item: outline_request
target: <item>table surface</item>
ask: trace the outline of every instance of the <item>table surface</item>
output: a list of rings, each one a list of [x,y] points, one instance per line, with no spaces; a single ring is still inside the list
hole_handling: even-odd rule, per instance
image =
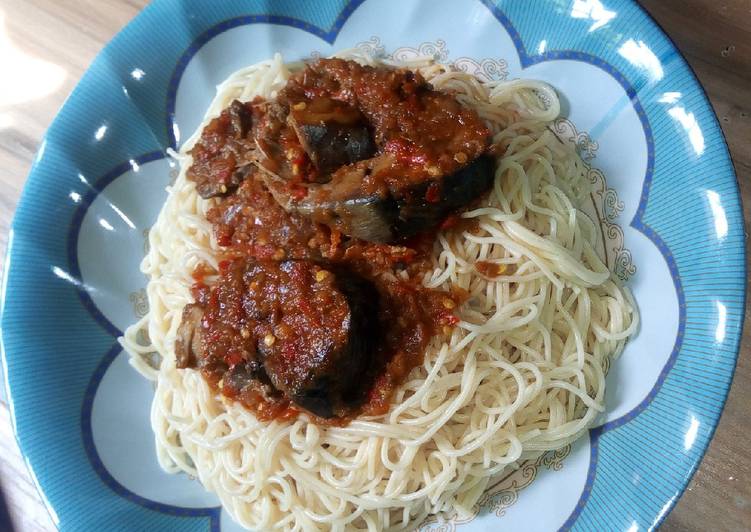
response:
[[[24,69],[30,79],[17,81],[15,89],[0,92],[0,256],[4,255],[11,218],[34,155],[43,134],[65,99],[103,45],[148,3],[144,0],[77,0],[71,3],[52,0],[0,0],[0,71],[7,75],[21,62],[34,64]],[[751,212],[751,69],[751,0],[641,0],[642,4],[664,28],[692,66],[707,92],[727,138],[742,194],[747,234]],[[746,438],[751,430],[747,406],[751,403],[751,341],[748,334],[743,337],[736,374],[719,427],[704,459],[685,493],[662,525],[665,531],[748,530],[751,526],[751,454],[746,447]],[[27,472],[13,436],[7,404],[0,396],[0,477],[16,527],[23,531],[55,530],[53,525]],[[749,305],[746,316],[748,330]]]

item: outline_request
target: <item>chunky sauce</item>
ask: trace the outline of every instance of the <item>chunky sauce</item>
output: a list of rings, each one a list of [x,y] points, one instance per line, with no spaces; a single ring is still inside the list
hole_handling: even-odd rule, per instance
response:
[[[322,226],[309,223],[284,211],[257,180],[248,179],[240,187],[236,195],[225,200],[209,213],[218,241],[226,250],[221,272],[197,271],[193,293],[198,304],[204,305],[211,317],[204,320],[207,356],[201,368],[210,383],[220,385],[224,395],[242,402],[263,420],[296,415],[299,411],[286,395],[265,393],[260,383],[244,387],[236,383],[244,376],[251,377],[244,368],[259,342],[268,342],[266,329],[256,328],[248,336],[248,322],[252,320],[240,302],[245,298],[273,301],[277,287],[273,284],[260,286],[242,282],[238,273],[245,265],[254,261],[313,259],[330,267],[346,268],[373,282],[379,294],[381,303],[377,318],[381,330],[375,355],[377,360],[368,371],[369,384],[364,385],[364,398],[358,408],[345,409],[345,414],[330,419],[318,418],[317,423],[340,424],[359,414],[375,415],[388,411],[391,394],[413,368],[422,362],[425,349],[431,337],[458,322],[455,311],[466,295],[424,288],[418,281],[404,281],[382,274],[407,271],[412,279],[419,279],[429,269],[428,258],[434,240],[426,236],[402,245],[375,244],[349,239]],[[329,303],[313,298],[301,288],[290,295],[301,323],[309,323],[318,319],[321,309],[335,308]],[[212,291],[202,280],[208,273],[220,273],[220,280]],[[298,337],[306,326],[291,331],[283,328],[277,338]]]
[[[364,195],[385,188],[407,196],[415,183],[423,184],[421,204],[442,202],[440,176],[459,171],[487,150],[489,133],[478,116],[448,95],[433,91],[417,73],[366,67],[347,61],[326,59],[293,76],[274,102],[235,102],[207,125],[192,152],[194,162],[188,173],[203,197],[221,197],[208,216],[223,254],[219,273],[202,266],[195,272],[194,304],[186,306],[176,345],[178,367],[198,367],[210,383],[226,397],[243,403],[261,419],[290,418],[305,410],[321,424],[344,424],[357,415],[386,413],[394,390],[421,361],[430,338],[445,333],[458,322],[455,312],[466,295],[424,288],[420,281],[431,268],[430,255],[440,223],[399,242],[370,242],[342,233],[336,224],[324,224],[289,206],[269,184],[268,173],[272,172],[294,196],[305,197],[310,187],[367,162],[366,157],[386,161],[360,183]],[[458,222],[456,215],[442,217],[445,228]],[[210,287],[203,281],[208,275],[219,277]],[[366,127],[373,140],[363,136]]]
[[[487,146],[488,130],[476,113],[464,107],[452,96],[427,89],[428,85],[419,73],[362,66],[356,63],[339,59],[331,59],[309,66],[301,76],[293,77],[280,95],[280,101],[287,101],[291,105],[304,105],[316,98],[329,97],[348,103],[362,112],[375,132],[375,142],[391,159],[384,166],[380,167],[363,182],[363,190],[371,192],[387,187],[393,190],[404,190],[404,180],[419,181],[430,175],[452,173],[482,153]]]

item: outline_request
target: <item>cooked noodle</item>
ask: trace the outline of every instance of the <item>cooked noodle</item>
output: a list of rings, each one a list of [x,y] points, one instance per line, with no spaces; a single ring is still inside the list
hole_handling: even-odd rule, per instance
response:
[[[449,335],[432,339],[423,361],[398,389],[389,412],[382,416],[356,419],[343,428],[315,426],[303,414],[295,420],[260,422],[247,409],[212,390],[198,370],[175,368],[174,344],[183,306],[191,302],[192,271],[203,262],[216,268],[219,249],[205,214],[216,202],[202,199],[184,175],[192,160],[188,153],[204,126],[234,99],[273,98],[296,66],[284,64],[279,57],[242,69],[221,84],[201,127],[174,155],[181,170],[149,236],[150,249],[141,266],[148,279],[149,314],[127,330],[121,342],[131,356],[131,364],[157,385],[151,415],[160,465],[169,472],[188,472],[217,494],[228,511],[240,524],[255,530],[404,529],[417,524],[428,515],[440,512],[470,513],[492,476],[544,451],[557,449],[579,438],[604,409],[605,383],[604,369],[637,327],[638,315],[629,292],[616,281],[595,250],[599,228],[577,208],[589,192],[585,166],[572,147],[559,141],[549,127],[560,111],[556,93],[546,84],[528,80],[482,83],[471,75],[422,59],[401,65],[420,70],[436,89],[450,91],[485,118],[504,154],[498,161],[494,186],[486,200],[462,217],[476,220],[472,230],[441,230],[433,252],[433,270],[422,280],[426,286],[448,290],[457,286],[469,291],[470,299],[458,312],[462,320]],[[500,264],[501,276],[489,281],[473,267],[480,260]],[[352,51],[339,55],[374,65],[374,59]],[[150,360],[153,352],[161,354],[159,365]]]

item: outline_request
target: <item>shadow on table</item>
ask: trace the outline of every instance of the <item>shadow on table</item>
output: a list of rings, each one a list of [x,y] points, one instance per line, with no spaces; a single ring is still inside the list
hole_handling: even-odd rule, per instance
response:
[[[4,531],[13,532],[14,528],[10,518],[9,512],[6,504],[4,495],[1,486],[0,488],[0,530]]]

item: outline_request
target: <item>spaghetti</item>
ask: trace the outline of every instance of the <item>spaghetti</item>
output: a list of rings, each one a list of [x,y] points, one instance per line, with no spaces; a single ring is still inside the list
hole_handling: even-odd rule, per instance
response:
[[[200,198],[185,172],[192,162],[188,153],[205,125],[232,101],[274,97],[298,65],[284,64],[280,56],[237,71],[220,86],[202,125],[174,156],[181,170],[149,236],[150,248],[140,268],[148,277],[149,312],[120,339],[136,369],[157,385],[151,413],[160,465],[169,472],[187,472],[218,495],[226,509],[242,525],[255,530],[405,529],[440,511],[468,515],[493,476],[544,451],[557,449],[580,437],[604,409],[605,369],[638,326],[638,314],[629,292],[616,281],[595,250],[599,227],[578,209],[588,190],[584,164],[571,146],[561,143],[548,126],[560,113],[557,95],[548,85],[535,81],[485,82],[425,58],[392,65],[419,71],[437,90],[450,92],[485,119],[503,156],[497,159],[493,189],[481,203],[461,216],[473,223],[439,231],[432,257],[432,270],[422,280],[424,286],[444,290],[463,289],[470,297],[458,311],[461,321],[445,336],[433,337],[422,362],[398,389],[385,415],[357,418],[344,427],[318,427],[305,414],[290,420],[260,421],[244,407],[217,394],[196,369],[176,369],[174,344],[184,305],[191,303],[192,273],[201,263],[217,269],[219,248],[206,215],[217,200]],[[338,55],[368,65],[380,62],[350,50]]]

